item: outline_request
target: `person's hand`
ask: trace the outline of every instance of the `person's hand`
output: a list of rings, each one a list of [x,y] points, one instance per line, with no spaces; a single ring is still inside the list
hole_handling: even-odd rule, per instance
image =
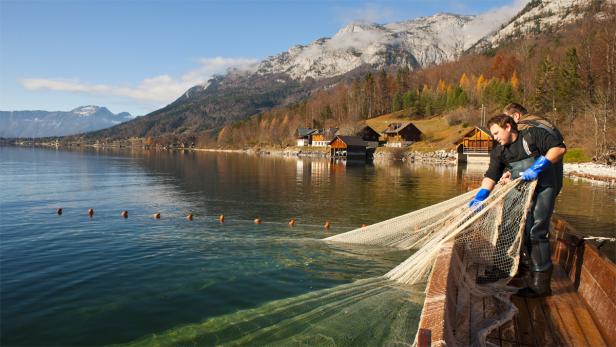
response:
[[[524,181],[531,181],[537,179],[539,174],[544,171],[551,166],[551,162],[544,156],[540,156],[536,160],[531,167],[522,172],[520,176]]]
[[[505,184],[509,183],[511,181],[511,177],[512,175],[510,171],[505,171],[507,172],[504,172],[499,181],[499,183],[504,185]]]
[[[468,206],[469,207],[474,207],[478,205],[483,201],[489,196],[490,192],[487,188],[483,188],[479,190],[475,196],[470,202]]]

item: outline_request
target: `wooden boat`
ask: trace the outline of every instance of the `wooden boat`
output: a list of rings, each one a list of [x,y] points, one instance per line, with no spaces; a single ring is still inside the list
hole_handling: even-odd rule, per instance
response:
[[[527,299],[513,295],[510,300],[518,309],[512,320],[491,332],[487,337],[486,342],[499,346],[616,346],[616,265],[591,244],[586,242],[563,220],[555,217],[552,223],[554,230],[551,234],[552,258],[555,266],[551,285],[552,295],[544,298]],[[445,247],[438,256],[426,290],[426,298],[422,313],[416,340],[418,346],[453,346],[474,344],[473,336],[459,336],[463,334],[473,334],[460,326],[470,326],[472,320],[477,318],[472,315],[461,316],[460,311],[465,305],[474,305],[485,312],[491,308],[481,299],[463,301],[464,291],[455,281],[456,273],[460,268],[459,263],[463,256],[456,247]]]

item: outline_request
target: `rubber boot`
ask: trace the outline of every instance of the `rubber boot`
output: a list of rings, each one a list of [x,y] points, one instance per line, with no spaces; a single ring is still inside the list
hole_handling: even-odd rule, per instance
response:
[[[526,250],[526,245],[524,245],[524,247],[520,253],[520,261],[518,267],[518,269],[514,277],[514,278],[519,279],[521,279],[519,278],[525,279],[529,276],[532,265],[529,253],[531,253]]]
[[[492,283],[500,280],[509,277],[509,273],[504,271],[498,267],[496,266],[490,266],[485,270],[484,275],[478,276],[477,279],[477,284],[483,284]]]
[[[548,269],[550,270],[544,271],[530,272],[530,279],[529,286],[525,288],[520,289],[517,293],[518,296],[526,297],[531,298],[538,297],[542,297],[551,295],[551,291],[550,284],[552,272],[552,268]]]

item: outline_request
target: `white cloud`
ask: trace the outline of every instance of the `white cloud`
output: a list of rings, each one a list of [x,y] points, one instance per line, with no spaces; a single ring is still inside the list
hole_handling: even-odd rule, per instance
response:
[[[252,71],[255,67],[258,60],[243,58],[232,58],[217,57],[200,59],[198,67],[188,71],[176,78],[166,74],[143,79],[137,86],[124,86],[86,83],[75,79],[24,78],[19,82],[28,90],[48,90],[70,92],[123,97],[143,102],[161,105],[169,103],[177,98],[188,89],[196,85],[206,85],[207,81],[215,75],[224,73],[230,69]]]
[[[371,30],[364,30],[345,33],[341,35],[337,35],[327,42],[327,46],[331,49],[336,50],[336,49],[343,50],[353,48],[363,51],[368,47],[376,42],[381,42],[386,35],[385,32],[373,29]]]
[[[513,3],[492,9],[478,15],[473,21],[466,25],[464,29],[465,35],[465,42],[471,44],[482,38],[485,33],[497,30],[503,24],[504,24],[523,8],[528,2],[528,0],[514,0]]]
[[[354,22],[379,23],[387,22],[393,20],[394,16],[394,11],[386,7],[380,6],[373,4],[368,4],[359,8],[339,8],[339,19],[345,23]]]

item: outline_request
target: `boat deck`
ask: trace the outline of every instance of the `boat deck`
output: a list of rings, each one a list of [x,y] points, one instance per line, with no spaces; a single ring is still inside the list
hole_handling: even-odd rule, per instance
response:
[[[551,283],[552,295],[548,297],[531,299],[513,296],[512,300],[519,310],[514,319],[502,327],[492,332],[488,337],[489,342],[501,347],[519,346],[608,346],[601,334],[599,328],[592,317],[589,309],[576,290],[572,282],[560,266],[556,266]]]
[[[466,268],[464,261],[464,248],[455,247],[453,241],[443,247],[433,266],[433,270],[426,290],[426,297],[416,339],[419,347],[477,344],[483,338],[479,334],[484,323],[489,324],[492,319],[502,319],[508,322],[493,330],[487,337],[487,342],[497,346],[616,346],[616,265],[595,247],[576,235],[568,224],[560,219],[554,217],[551,235],[552,255],[554,270],[551,283],[552,296],[530,299],[512,296],[511,301],[519,310],[510,321],[505,310],[494,297],[481,295],[477,296],[469,292],[460,275],[477,269]],[[514,279],[508,284],[520,288],[526,286],[522,279]],[[476,327],[475,333],[468,327]]]

